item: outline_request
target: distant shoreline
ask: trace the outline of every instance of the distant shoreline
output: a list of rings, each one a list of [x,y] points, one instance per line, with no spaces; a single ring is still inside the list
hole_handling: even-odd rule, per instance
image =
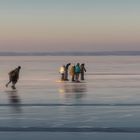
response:
[[[99,51],[97,52],[0,52],[0,56],[140,56],[140,51]]]

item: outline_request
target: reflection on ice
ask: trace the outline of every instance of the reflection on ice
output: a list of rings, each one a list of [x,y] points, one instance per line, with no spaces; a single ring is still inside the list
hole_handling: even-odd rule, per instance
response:
[[[85,84],[81,83],[75,83],[73,84],[65,84],[62,86],[61,87],[59,90],[60,93],[64,93],[65,97],[68,98],[77,98],[75,99],[83,98],[85,95],[87,91],[87,88]]]
[[[15,107],[13,108],[17,111],[20,111],[20,102],[21,102],[19,97],[18,94],[17,90],[10,90],[5,92],[8,94],[9,100],[9,104],[13,107]]]

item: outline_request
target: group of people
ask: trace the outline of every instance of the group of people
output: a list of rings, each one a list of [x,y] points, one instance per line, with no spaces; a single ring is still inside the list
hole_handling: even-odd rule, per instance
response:
[[[78,63],[75,65],[71,65],[71,63],[69,63],[60,67],[60,71],[59,71],[61,75],[61,81],[68,81],[69,80],[68,77],[68,72],[71,76],[71,81],[74,82],[80,82],[80,80],[78,79],[84,80],[84,73],[86,72],[85,65],[83,62],[80,66],[80,63]],[[68,67],[71,66],[70,68]]]
[[[85,65],[86,64],[81,64],[81,66],[78,62],[76,65],[71,65],[71,63],[67,63],[69,64],[63,65],[64,66],[60,67],[60,71],[59,71],[61,74],[61,81],[66,81],[70,80],[68,78],[68,74],[72,75],[71,76],[71,81],[74,82],[80,82],[79,78],[82,80],[84,80],[84,73],[86,72]],[[21,67],[22,66],[18,66],[18,67],[8,73],[9,75],[9,80],[7,84],[6,85],[7,88],[9,84],[12,83],[12,89],[16,89],[15,85],[17,82],[19,78],[19,74]],[[69,68],[70,66],[70,70]]]

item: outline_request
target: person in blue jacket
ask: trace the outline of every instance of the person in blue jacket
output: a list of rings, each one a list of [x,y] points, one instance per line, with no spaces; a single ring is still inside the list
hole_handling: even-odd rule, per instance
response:
[[[78,62],[76,66],[75,65],[75,70],[76,82],[80,82],[79,79],[80,71],[81,73],[80,64]]]

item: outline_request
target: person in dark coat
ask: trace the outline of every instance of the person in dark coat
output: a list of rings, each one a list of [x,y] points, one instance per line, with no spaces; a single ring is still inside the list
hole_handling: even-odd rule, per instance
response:
[[[84,80],[84,73],[86,72],[85,65],[86,64],[81,64],[80,68],[81,70],[81,80]]]
[[[64,80],[68,81],[68,71],[69,67],[71,64],[72,63],[68,63],[67,65],[66,63],[65,71]]]
[[[22,66],[18,66],[18,67],[8,73],[9,75],[9,81],[6,85],[7,88],[8,86],[12,81],[12,87],[11,85],[12,89],[16,89],[15,86],[15,85],[17,82],[19,78],[19,74],[21,67]]]

